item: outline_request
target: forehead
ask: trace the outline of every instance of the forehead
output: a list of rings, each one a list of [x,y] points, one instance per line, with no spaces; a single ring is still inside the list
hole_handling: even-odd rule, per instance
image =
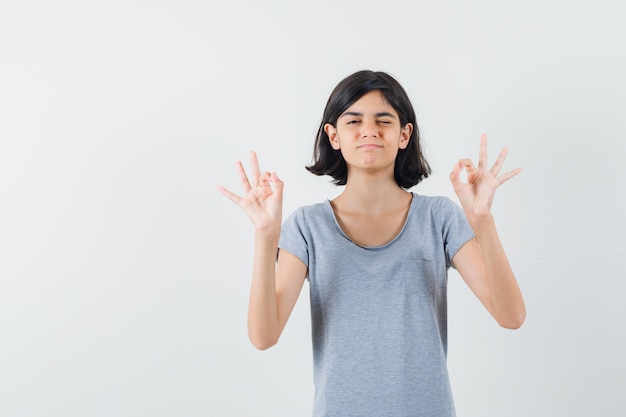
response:
[[[386,112],[397,116],[397,112],[395,110],[389,103],[380,90],[374,90],[365,94],[356,101],[343,112],[356,112],[365,114]]]

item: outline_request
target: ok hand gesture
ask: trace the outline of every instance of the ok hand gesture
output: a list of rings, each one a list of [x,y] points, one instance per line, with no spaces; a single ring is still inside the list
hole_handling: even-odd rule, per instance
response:
[[[241,162],[237,161],[237,169],[245,194],[240,196],[228,190],[221,186],[218,186],[218,190],[225,196],[236,204],[241,207],[259,231],[273,231],[280,230],[282,218],[282,200],[284,183],[280,180],[275,172],[260,172],[259,165],[256,154],[253,150],[250,154],[250,159],[252,178],[252,183],[250,182]]]
[[[450,177],[451,182],[463,208],[467,215],[480,217],[489,215],[496,189],[506,181],[522,172],[522,168],[517,168],[498,176],[507,154],[508,148],[503,148],[491,169],[487,170],[487,137],[484,133],[481,137],[478,167],[475,167],[471,159],[466,158],[462,159],[455,165]],[[467,174],[467,182],[465,183],[461,180],[460,175],[464,168]]]

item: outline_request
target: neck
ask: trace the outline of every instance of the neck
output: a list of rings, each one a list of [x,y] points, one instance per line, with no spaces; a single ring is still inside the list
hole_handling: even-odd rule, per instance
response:
[[[349,177],[344,190],[334,201],[341,204],[344,208],[350,211],[366,212],[373,213],[386,211],[390,209],[407,203],[410,199],[411,194],[398,186],[393,177],[387,177],[361,175],[357,176]]]

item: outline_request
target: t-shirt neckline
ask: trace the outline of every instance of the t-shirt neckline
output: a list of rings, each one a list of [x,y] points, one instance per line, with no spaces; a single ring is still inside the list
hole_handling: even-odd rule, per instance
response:
[[[413,212],[413,208],[415,204],[417,198],[417,194],[413,192],[410,192],[412,196],[411,202],[409,208],[404,224],[399,233],[389,241],[381,245],[375,246],[370,246],[360,245],[351,240],[344,231],[340,225],[337,219],[331,204],[330,199],[325,200],[325,205],[327,213],[332,219],[336,227],[342,236],[347,240],[353,245],[360,248],[368,250],[377,250],[384,249],[390,246],[400,238],[403,234],[408,224]]]

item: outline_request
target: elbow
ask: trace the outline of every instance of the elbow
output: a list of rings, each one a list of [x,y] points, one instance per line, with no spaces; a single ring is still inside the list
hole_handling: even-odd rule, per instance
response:
[[[515,330],[520,329],[524,322],[523,318],[519,320],[509,320],[505,322],[500,322],[499,325],[503,328],[510,330]]]
[[[257,349],[262,351],[270,348],[274,346],[277,342],[277,338],[270,337],[257,335],[249,334],[249,339],[253,346]]]
[[[259,350],[262,351],[266,350],[272,347],[276,344],[275,342],[255,341],[251,341],[254,347]]]
[[[522,326],[525,321],[526,315],[525,310],[517,314],[498,320],[498,324],[502,327],[506,329],[512,330],[516,330],[522,327]]]

